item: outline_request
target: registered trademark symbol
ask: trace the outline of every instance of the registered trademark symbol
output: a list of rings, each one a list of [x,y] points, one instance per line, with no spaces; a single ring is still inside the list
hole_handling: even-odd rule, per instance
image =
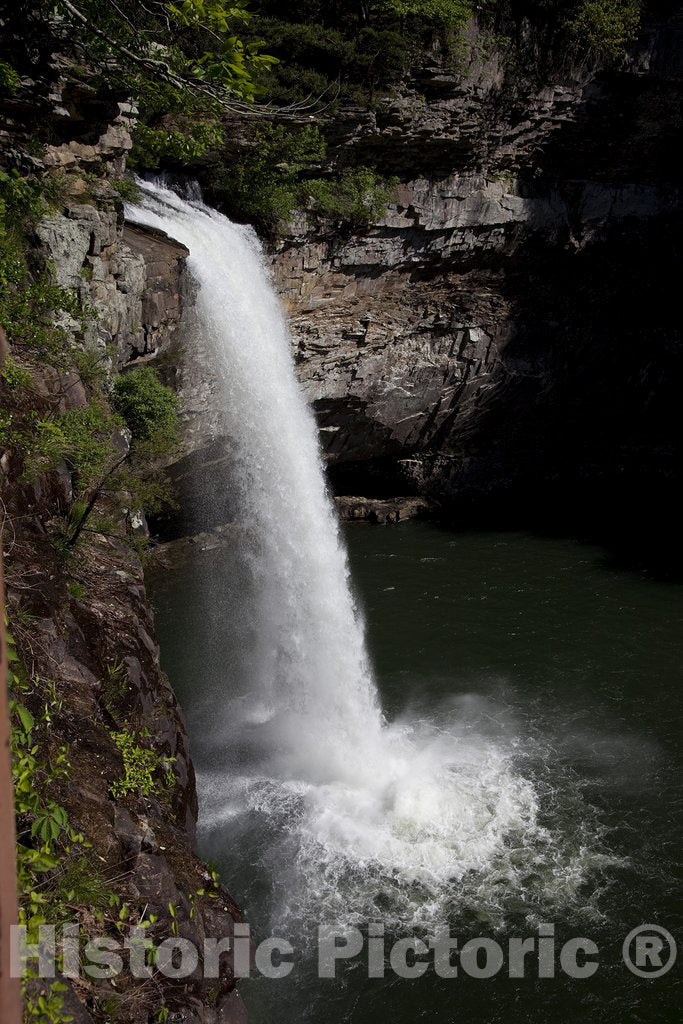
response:
[[[651,979],[664,975],[673,967],[677,956],[677,947],[673,936],[661,926],[650,924],[645,924],[633,929],[624,940],[622,948],[622,957],[627,968],[636,976]]]

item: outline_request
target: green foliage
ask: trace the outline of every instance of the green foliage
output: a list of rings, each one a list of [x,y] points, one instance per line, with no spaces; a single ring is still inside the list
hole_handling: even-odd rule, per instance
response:
[[[173,392],[161,383],[152,368],[141,368],[116,379],[112,398],[119,412],[111,412],[101,395],[96,395],[85,406],[70,409],[60,414],[41,414],[33,408],[0,416],[0,445],[10,445],[24,456],[25,476],[33,479],[39,472],[57,468],[64,461],[73,475],[74,499],[63,523],[64,532],[58,544],[65,554],[76,542],[89,521],[94,532],[113,533],[122,519],[121,506],[116,506],[117,516],[95,514],[98,497],[127,493],[127,506],[155,512],[172,502],[171,486],[161,471],[154,468],[154,461],[175,448],[179,435],[177,400]],[[129,451],[117,437],[126,423],[134,437]]]
[[[61,702],[57,699],[54,684],[27,676],[18,654],[13,634],[7,631],[11,729],[11,751],[18,830],[17,869],[21,924],[26,927],[28,943],[36,944],[39,926],[73,920],[74,905],[85,906],[95,917],[118,900],[94,859],[86,855],[89,843],[71,827],[66,811],[49,793],[54,785],[69,779],[71,768],[65,747],[49,749],[53,718],[61,711]],[[39,979],[35,969],[29,965],[22,986],[25,1021],[38,1024],[68,1024],[73,1018],[64,1012],[64,997],[67,990],[63,982]],[[41,707],[40,713],[29,710],[24,700]]]
[[[111,466],[117,454],[112,441],[113,434],[121,425],[121,419],[111,414],[100,399],[94,399],[84,407],[68,410],[54,420],[49,420],[41,422],[44,438],[49,439],[43,452],[48,448],[53,460],[63,458],[77,476],[78,488],[82,491],[94,485]]]
[[[332,103],[333,110],[337,101],[372,103],[375,94],[386,92],[399,82],[422,46],[413,33],[400,31],[395,19],[371,25],[356,24],[350,29],[264,17],[257,19],[256,30],[268,38],[269,48],[280,57],[280,62],[267,77],[260,80],[259,84],[267,97],[277,103],[283,104],[321,97],[322,103]]]
[[[582,0],[568,18],[566,24],[571,34],[582,48],[588,49],[599,57],[613,60],[623,54],[625,48],[636,36],[640,21],[641,7],[640,0]]]
[[[396,201],[397,179],[384,180],[377,175],[375,171],[367,167],[357,167],[344,170],[338,180],[314,180],[307,183],[306,187],[312,200],[314,209],[325,215],[356,225],[378,220],[385,212],[387,204]]]
[[[243,159],[223,169],[214,177],[213,185],[234,217],[254,221],[270,229],[287,222],[297,208],[306,207],[325,216],[356,224],[375,220],[383,214],[387,204],[395,199],[396,180],[384,181],[372,169],[365,167],[350,168],[335,176],[325,179],[310,177],[325,158],[327,145],[315,126],[294,129],[281,125],[267,125],[256,129],[252,132],[252,147]]]
[[[401,19],[410,18],[449,25],[459,25],[466,21],[472,14],[472,3],[468,0],[377,0],[371,5],[379,10],[391,13]]]
[[[271,226],[289,219],[300,200],[301,191],[300,174],[323,159],[325,152],[325,143],[316,127],[290,129],[285,126],[268,124],[253,131],[251,148],[243,159],[221,169],[214,179],[214,187],[221,192],[230,211],[240,218],[255,221],[265,226]]]
[[[156,510],[170,500],[170,488],[159,472],[151,472],[151,459],[174,448],[179,434],[176,399],[150,369],[135,371],[114,386],[114,401],[126,416],[111,412],[102,393],[107,371],[103,356],[91,350],[73,349],[71,330],[83,330],[86,314],[77,297],[56,286],[47,272],[30,266],[28,233],[36,220],[50,210],[62,191],[50,178],[34,178],[0,172],[0,320],[16,353],[27,352],[64,371],[77,367],[84,385],[95,393],[84,407],[57,412],[59,397],[34,396],[30,372],[13,358],[7,359],[0,373],[5,409],[0,409],[0,448],[11,447],[23,456],[25,477],[32,478],[65,462],[74,475],[74,501],[64,525],[64,536],[55,540],[64,554],[78,539],[106,486],[109,493],[127,491],[134,506]],[[133,436],[132,466],[121,468],[127,452],[115,436],[128,419]],[[63,311],[70,320],[70,330],[60,328],[56,311]],[[134,186],[126,182],[120,192],[134,199]],[[116,521],[110,518],[106,532],[114,532]],[[105,519],[99,516],[100,531],[105,532]]]
[[[20,226],[27,220],[32,224],[45,214],[53,210],[63,196],[64,181],[56,175],[34,176],[22,176],[16,169],[9,173],[0,169],[0,214],[6,230],[8,225]]]
[[[118,799],[131,794],[142,797],[163,793],[164,788],[171,789],[175,785],[176,777],[171,759],[165,758],[150,748],[142,746],[140,740],[145,737],[130,731],[117,731],[110,734],[123,758],[124,773],[122,778],[116,781],[111,787],[111,794]]]
[[[22,903],[24,918],[39,915],[43,898],[35,891],[38,885],[36,876],[50,872],[57,864],[55,853],[60,842],[83,843],[83,837],[71,828],[64,808],[47,794],[50,786],[69,777],[70,767],[66,748],[62,747],[48,758],[40,759],[40,749],[47,750],[52,719],[62,709],[53,687],[28,677],[20,660],[12,632],[7,631],[8,689],[10,696],[9,706],[11,727],[10,743],[16,814],[19,822],[17,844],[19,891],[27,897]],[[28,699],[41,704],[41,713],[35,714],[25,704]]]
[[[122,200],[132,203],[136,203],[140,197],[140,189],[136,182],[128,177],[117,179],[111,179],[110,183]]]
[[[41,852],[49,858],[53,854],[55,844],[63,834],[72,835],[65,809],[53,800],[44,798],[45,783],[68,774],[69,768],[68,758],[65,750],[61,750],[56,758],[49,762],[38,760],[38,732],[49,729],[50,720],[56,709],[54,701],[50,707],[46,706],[38,720],[24,704],[12,699],[10,703],[10,715],[12,723],[11,746],[16,813],[30,819],[29,833],[32,839],[39,839]],[[18,674],[10,672],[10,690],[17,686]],[[12,649],[17,652],[11,640]]]
[[[56,981],[39,981],[39,992],[33,992],[27,984],[29,979],[38,979],[37,972],[30,968],[27,979],[23,983],[24,1019],[27,1024],[72,1024],[74,1017],[64,1011],[65,995],[67,991],[67,986],[64,982]]]
[[[29,346],[42,358],[54,365],[63,366],[65,344],[68,334],[55,320],[55,311],[64,311],[78,324],[82,324],[83,312],[77,297],[54,284],[46,271],[34,275],[29,268],[21,245],[7,236],[3,237],[0,227],[0,320],[6,331],[11,344]]]
[[[212,119],[205,121],[194,121],[188,117],[182,117],[183,127],[153,127],[141,121],[137,126],[134,135],[135,143],[131,156],[131,165],[143,169],[153,170],[158,168],[164,163],[183,165],[206,156],[210,152],[218,148],[223,140],[224,130],[219,121]]]
[[[127,671],[123,662],[117,661],[108,666],[102,684],[102,704],[112,717],[116,718],[119,708],[129,688],[129,680]]]
[[[28,264],[26,234],[40,218],[54,209],[62,194],[62,182],[51,175],[39,178],[0,171],[0,321],[5,329],[11,344],[29,346],[41,357],[55,365],[62,365],[64,360],[64,344],[68,333],[55,322],[55,311],[64,311],[78,325],[82,325],[84,313],[77,297],[54,284],[48,271],[34,272]]]
[[[462,27],[472,15],[491,29],[489,39],[517,40],[512,57],[521,70],[533,70],[538,63],[589,50],[602,60],[619,56],[637,28],[639,4],[636,0],[424,0],[359,0],[333,6],[323,0],[305,0],[294,7],[283,0],[261,0],[257,14],[245,31],[268,39],[268,49],[281,60],[259,83],[265,96],[277,103],[289,103],[319,96],[333,113],[337,102],[374,105],[379,97],[390,94],[412,68],[440,54],[455,71],[462,48]],[[531,23],[536,44],[540,39],[544,53],[538,54],[520,29],[523,18]]]
[[[334,109],[336,101],[373,104],[377,96],[390,92],[410,68],[438,49],[444,50],[454,45],[475,6],[471,0],[360,0],[332,5],[324,0],[305,0],[294,6],[281,0],[262,0],[251,24],[245,27],[245,34],[267,39],[268,48],[281,62],[258,82],[265,96],[279,104],[319,97]]]
[[[72,354],[81,382],[85,388],[93,388],[97,389],[103,385],[107,377],[107,357],[92,347],[75,350]]]
[[[84,82],[107,93],[135,96],[139,108],[131,166],[154,169],[166,161],[183,165],[204,156],[223,140],[221,118],[227,110],[242,112],[253,104],[276,58],[261,52],[261,40],[252,33],[247,41],[239,37],[249,27],[252,17],[245,0],[151,0],[141,5],[137,0],[68,0],[54,0],[36,7],[35,16],[28,19],[21,3],[3,18],[3,35],[17,42],[23,66],[48,62],[55,46]],[[0,67],[0,89],[5,79],[9,88],[19,81],[8,64]],[[82,66],[87,54],[87,67]]]
[[[480,0],[479,15],[485,22],[498,28],[502,26],[508,31],[523,18],[544,30],[548,45],[557,55],[590,56],[604,63],[612,63],[622,57],[628,44],[636,38],[643,6],[642,0]],[[523,45],[517,61],[525,60]]]
[[[150,449],[160,454],[173,448],[179,437],[178,401],[174,392],[162,383],[152,367],[142,367],[118,376],[114,383],[112,397],[113,403],[131,432],[135,443],[143,442]]]
[[[91,911],[104,910],[111,905],[111,884],[104,875],[92,858],[81,855],[68,860],[55,881],[55,899],[58,904],[73,904],[85,906]]]
[[[142,5],[135,0],[120,0],[116,5],[104,0],[82,0],[74,5],[82,17],[57,0],[56,6],[69,25],[71,44],[76,52],[87,52],[92,63],[99,62],[112,77],[116,77],[137,96],[141,82],[169,86],[186,97],[203,96],[219,101],[232,97],[242,101],[252,101],[256,92],[252,76],[273,64],[273,58],[261,54],[258,42],[243,43],[233,32],[248,24],[251,17],[245,0],[183,0],[177,3],[153,3]]]
[[[11,93],[15,93],[20,86],[20,78],[17,71],[4,61],[0,61],[0,91]]]
[[[32,375],[28,369],[17,364],[15,360],[9,355],[5,360],[0,371],[0,380],[12,391],[24,391],[31,388],[33,381]]]
[[[249,100],[254,98],[255,90],[252,78],[252,73],[264,70],[274,63],[274,58],[259,53],[259,44],[254,42],[246,45],[231,33],[235,24],[246,25],[252,17],[247,8],[247,0],[184,0],[180,5],[166,4],[165,8],[171,19],[184,28],[199,33],[204,39],[215,42],[217,36],[221,46],[217,49],[206,49],[198,56],[183,54],[180,60],[180,70],[200,81],[217,83],[239,98]],[[177,50],[174,59],[179,60]]]
[[[141,508],[147,515],[158,515],[164,508],[177,508],[176,495],[173,486],[167,475],[161,470],[150,467],[149,460],[154,460],[155,456],[154,444],[150,450],[148,446],[141,457],[135,457],[132,471],[122,474],[121,481],[122,489],[130,495],[127,512],[132,512]],[[147,544],[144,538],[129,537],[129,541],[141,555]]]

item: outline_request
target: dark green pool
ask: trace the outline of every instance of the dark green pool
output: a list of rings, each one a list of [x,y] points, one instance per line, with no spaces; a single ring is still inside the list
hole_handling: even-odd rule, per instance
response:
[[[346,530],[354,584],[366,617],[368,639],[386,716],[434,717],[447,705],[472,735],[502,736],[514,752],[516,770],[531,782],[538,797],[540,822],[576,872],[563,895],[537,884],[528,900],[501,897],[495,917],[486,912],[492,891],[482,892],[481,908],[455,909],[447,924],[461,940],[488,935],[504,946],[510,936],[533,936],[539,920],[554,922],[559,946],[568,937],[589,936],[599,948],[599,970],[588,980],[528,977],[512,980],[503,969],[492,979],[439,979],[430,968],[420,980],[370,979],[362,956],[333,981],[316,978],[314,954],[293,936],[296,966],[287,980],[252,979],[241,986],[252,1024],[411,1022],[415,1020],[498,1022],[667,1022],[679,1019],[680,967],[655,980],[636,977],[622,963],[621,944],[631,928],[652,922],[681,938],[679,888],[681,821],[679,703],[683,671],[682,588],[609,567],[601,550],[569,540],[550,540],[518,533],[455,533],[427,524],[410,523],[394,527],[355,526]],[[247,585],[239,552],[199,556],[196,563],[156,580],[152,587],[164,665],[184,705],[199,774],[221,765],[221,750],[210,724],[218,690],[229,714],[231,696],[239,693],[240,664],[248,655],[252,625],[241,599]],[[275,907],[291,865],[279,861],[272,835],[259,833],[257,819],[236,809],[222,827],[201,835],[202,853],[220,863],[226,884],[243,906],[258,938],[271,933]],[[207,575],[222,599],[206,605]]]

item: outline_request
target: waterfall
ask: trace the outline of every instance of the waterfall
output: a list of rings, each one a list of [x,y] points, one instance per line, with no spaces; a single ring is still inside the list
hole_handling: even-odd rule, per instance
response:
[[[378,890],[386,893],[382,911],[405,921],[463,890],[464,880],[475,873],[522,878],[518,851],[551,842],[537,823],[537,799],[532,785],[512,769],[509,751],[483,734],[472,739],[465,724],[447,714],[440,723],[415,719],[389,723],[383,718],[365,644],[362,619],[354,601],[344,545],[326,486],[314,419],[298,388],[286,322],[255,233],[197,202],[188,203],[159,185],[145,185],[141,204],[126,211],[130,220],[161,229],[189,248],[188,266],[198,284],[197,315],[204,342],[210,350],[238,465],[224,485],[236,491],[242,516],[254,536],[248,616],[253,618],[253,639],[240,701],[231,696],[231,666],[226,662],[224,690],[217,694],[206,727],[215,733],[219,751],[212,771],[200,778],[201,828],[220,830],[230,818],[243,815],[269,820],[269,842],[278,842],[280,873],[287,867],[290,903],[299,879],[299,899],[344,914],[374,913]],[[206,605],[215,609],[217,632],[221,625],[221,602],[216,594]]]
[[[235,487],[243,521],[248,523],[257,541],[258,650],[252,652],[254,684],[264,711],[292,721],[300,744],[307,729],[314,730],[309,758],[325,748],[319,772],[335,778],[348,762],[348,751],[365,739],[375,742],[381,728],[381,718],[364,642],[363,627],[352,597],[346,556],[332,505],[327,494],[315,422],[300,393],[294,372],[289,333],[254,232],[197,203],[189,204],[165,188],[146,185],[144,205],[129,217],[164,230],[190,249],[189,266],[198,283],[197,314],[221,389],[227,429],[237,451],[237,469],[225,487]]]

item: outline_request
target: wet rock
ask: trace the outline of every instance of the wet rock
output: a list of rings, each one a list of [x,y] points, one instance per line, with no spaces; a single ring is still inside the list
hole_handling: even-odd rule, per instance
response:
[[[212,561],[217,551],[233,549],[237,547],[242,549],[254,543],[253,531],[246,525],[239,523],[229,523],[216,526],[212,529],[164,543],[156,544],[148,556],[148,573],[179,569],[189,561],[195,562],[204,556]]]
[[[337,496],[334,501],[342,521],[361,521],[377,524],[395,524],[410,519],[428,515],[433,508],[433,503],[422,497],[398,497],[384,500],[363,497]]]

